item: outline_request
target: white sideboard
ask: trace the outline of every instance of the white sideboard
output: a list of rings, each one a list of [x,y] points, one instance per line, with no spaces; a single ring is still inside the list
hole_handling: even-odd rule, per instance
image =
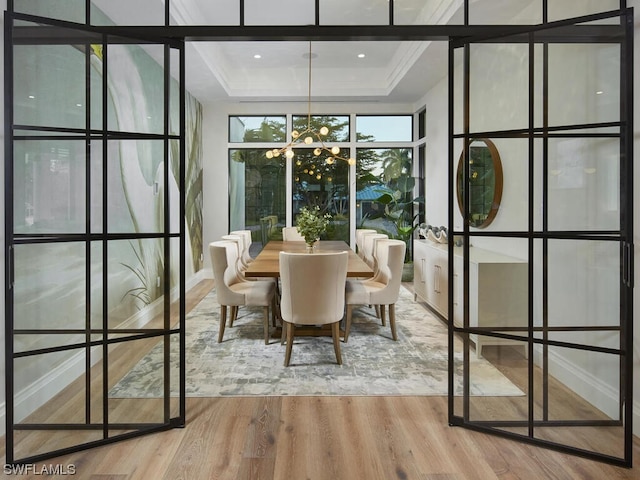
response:
[[[528,266],[526,261],[475,247],[469,247],[469,326],[494,327],[527,326],[527,278]],[[448,304],[448,246],[427,240],[414,240],[414,296],[425,302],[445,319],[449,319]],[[455,247],[454,252],[454,297],[453,318],[455,325],[461,326],[463,322],[463,263],[462,248]],[[476,354],[480,356],[484,345],[523,344],[519,342],[484,336],[478,338],[476,335],[470,337],[476,345]]]

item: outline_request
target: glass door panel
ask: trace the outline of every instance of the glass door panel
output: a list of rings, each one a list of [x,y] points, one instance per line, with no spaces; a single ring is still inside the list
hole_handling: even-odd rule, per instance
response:
[[[587,36],[589,27],[598,24],[602,35],[593,34],[592,44],[573,34],[568,22],[551,30],[523,28],[519,37],[454,41],[450,71],[454,80],[451,110],[463,119],[453,119],[452,147],[463,150],[450,152],[450,175],[461,198],[452,216],[455,244],[449,247],[454,272],[450,280],[450,304],[454,320],[450,333],[455,346],[451,376],[454,386],[451,400],[451,423],[524,438],[534,443],[630,467],[631,412],[629,392],[632,366],[631,341],[626,334],[632,322],[630,273],[634,269],[627,253],[631,243],[632,196],[628,167],[630,109],[626,109],[630,88],[623,73],[632,67],[626,47],[632,40],[627,16],[609,14],[594,22],[580,26]],[[505,180],[499,210],[491,223],[483,225],[478,200],[494,182],[479,182],[487,177],[483,160],[472,151],[488,132],[500,156]],[[498,390],[490,390],[493,378],[478,360],[483,359],[509,382]],[[498,70],[497,90],[486,80]],[[496,66],[508,64],[510,72]],[[479,385],[487,390],[478,395]]]
[[[168,74],[172,60],[182,67],[183,46],[166,44],[161,40],[138,40],[98,35],[85,25],[63,29],[16,14],[10,27],[9,64],[6,81],[14,95],[8,109],[9,152],[5,191],[14,193],[7,205],[6,263],[9,273],[6,296],[7,437],[6,462],[33,462],[111,441],[122,434],[137,435],[184,424],[184,367],[180,364],[184,311],[184,219],[180,219],[181,208],[169,208],[169,190],[174,206],[184,204],[184,175],[171,167],[171,157],[177,166],[183,158],[184,139],[169,134],[169,93],[172,88],[179,102],[184,98],[183,87]],[[158,376],[160,388],[145,388],[147,380],[141,358],[159,345],[152,369]],[[181,107],[172,122],[182,125]]]

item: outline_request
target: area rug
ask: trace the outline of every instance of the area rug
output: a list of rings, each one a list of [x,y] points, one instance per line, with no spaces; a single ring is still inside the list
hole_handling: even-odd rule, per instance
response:
[[[186,394],[193,397],[295,395],[300,396],[323,395],[417,395],[422,396],[447,395],[448,379],[447,327],[419,303],[414,302],[412,294],[402,287],[399,300],[396,305],[397,341],[392,340],[389,326],[382,327],[372,308],[365,306],[354,310],[352,327],[348,342],[341,344],[343,365],[337,365],[331,337],[295,337],[290,367],[283,367],[285,349],[275,337],[268,346],[263,343],[262,310],[242,307],[234,326],[226,329],[223,342],[217,344],[219,309],[213,290],[187,315],[186,324]],[[113,398],[153,398],[162,396],[162,346],[158,345],[139,361],[129,373],[111,389],[109,396]],[[470,355],[472,378],[469,394],[477,396],[518,396],[524,394],[485,359]],[[457,378],[461,380],[462,357],[456,359]],[[460,381],[455,387],[456,394],[463,393]],[[172,375],[177,374],[177,365],[172,365]],[[177,340],[171,351],[177,352]]]

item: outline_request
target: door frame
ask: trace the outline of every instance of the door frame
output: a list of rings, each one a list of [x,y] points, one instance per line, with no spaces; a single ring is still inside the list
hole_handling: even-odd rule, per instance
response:
[[[186,414],[185,399],[185,305],[186,271],[184,259],[179,263],[178,284],[172,293],[171,284],[171,240],[179,242],[178,251],[173,254],[185,259],[186,243],[185,221],[180,221],[178,230],[171,230],[169,187],[163,189],[163,227],[159,233],[110,233],[108,228],[107,201],[107,144],[111,141],[146,140],[161,141],[163,145],[163,184],[168,186],[171,174],[170,145],[172,141],[179,143],[179,172],[176,180],[179,190],[179,216],[185,218],[185,44],[179,40],[137,35],[130,31],[125,35],[111,35],[107,29],[7,11],[5,15],[5,159],[13,159],[15,141],[62,140],[85,142],[85,205],[86,229],[80,233],[15,233],[14,228],[14,161],[5,161],[5,338],[6,464],[27,464],[151,433],[184,426]],[[15,254],[16,246],[49,244],[75,242],[85,245],[85,311],[84,328],[29,330],[15,328],[14,316]],[[164,88],[163,132],[155,134],[113,131],[109,129],[107,113],[108,96],[106,60],[101,83],[102,127],[92,129],[90,109],[90,66],[91,46],[96,44],[102,46],[102,54],[107,60],[109,45],[152,44],[163,46],[164,63],[162,76]],[[84,129],[14,124],[14,45],[77,45],[85,57],[86,112]],[[156,240],[163,245],[163,268],[157,279],[162,281],[162,328],[109,328],[107,263],[109,242],[145,240]],[[15,422],[15,359],[60,352],[84,353],[84,422]],[[109,415],[109,348],[144,339],[156,339],[164,344],[163,367],[163,402],[156,415],[163,421],[111,422]],[[14,435],[20,431],[74,431],[102,431],[102,438],[16,458]],[[95,233],[90,230],[90,204],[91,142],[100,142],[102,151],[102,210],[101,229]],[[102,266],[101,325],[98,329],[91,322],[91,245],[100,245]],[[14,335],[83,335],[85,341],[32,350],[14,352]],[[172,52],[177,52],[179,68],[179,132],[171,135],[169,128],[170,89]],[[99,351],[102,363],[101,408],[99,415],[92,415],[90,386],[92,377],[94,351]],[[178,336],[178,374],[172,381],[170,363],[170,338]],[[179,317],[177,327],[171,323],[171,293],[179,295],[176,303]],[[170,384],[179,388],[178,404],[171,405]],[[13,26],[16,21],[30,22],[37,26]]]
[[[625,467],[632,467],[633,368],[633,107],[633,8],[621,11],[590,15],[513,30],[513,35],[483,35],[451,40],[449,51],[449,224],[451,235],[462,237],[463,261],[463,326],[457,326],[449,321],[449,424],[455,425]],[[534,152],[536,138],[543,141],[543,166],[547,169],[548,141],[559,128],[549,127],[547,114],[548,90],[548,43],[588,43],[617,43],[621,44],[620,73],[620,122],[590,123],[588,127],[619,127],[619,134],[599,134],[600,137],[620,138],[620,231],[570,232],[549,231],[547,220],[547,175],[545,170],[542,189],[544,209],[542,230],[534,229]],[[608,330],[620,332],[620,347],[616,349],[551,340],[547,316],[547,243],[554,239],[615,241],[620,243],[620,325]],[[457,172],[454,139],[462,139],[465,152],[463,178],[469,179],[469,145],[474,139],[493,138],[528,139],[528,228],[522,231],[471,231],[469,214],[464,215],[462,227],[454,228],[454,212],[457,207],[455,189]],[[490,327],[470,327],[470,310],[469,249],[474,237],[516,238],[528,241],[528,326],[497,330]],[[528,128],[506,131],[470,132],[470,45],[475,43],[529,44]],[[548,346],[618,355],[620,368],[619,418],[610,420],[553,420],[549,419]],[[528,350],[528,420],[471,420],[470,415],[470,338],[473,334],[520,342]],[[534,437],[534,427],[603,426],[622,426],[624,430],[624,455],[618,458]],[[543,243],[543,307],[543,326],[534,330],[534,243],[537,239]],[[542,127],[534,126],[534,48],[535,44],[543,44],[544,84],[542,96],[545,102]],[[454,51],[463,49],[462,133],[455,133],[454,71],[455,67]],[[463,376],[462,413],[455,407],[454,382],[454,339],[458,335],[463,341]],[[534,418],[534,347],[542,349],[544,358],[542,372],[543,420]],[[596,39],[588,39],[591,27],[582,24],[610,18],[621,18],[620,25],[595,25]],[[454,275],[449,275],[449,313],[454,311],[455,294]],[[454,243],[449,242],[449,272],[454,272]],[[506,427],[527,427],[528,435],[499,430]],[[465,212],[469,211],[469,187],[463,190]],[[588,327],[574,327],[566,331],[587,331]],[[534,335],[540,329],[543,338]],[[587,128],[586,124],[572,128]]]
[[[95,33],[142,39],[161,38],[167,41],[189,42],[202,41],[322,41],[392,40],[397,41],[407,40],[428,41],[452,41],[468,38],[486,38],[524,34],[547,28],[543,26],[469,25],[468,12],[465,19],[465,25],[427,25],[421,26],[409,25],[393,26],[393,0],[390,1],[389,25],[353,26],[319,26],[319,0],[316,0],[316,25],[306,26],[244,26],[244,1],[240,1],[240,12],[241,24],[237,26],[169,26],[169,0],[166,0],[166,26],[89,27]],[[12,72],[7,67],[10,63],[12,57],[5,54],[5,101],[5,117],[12,119],[12,92],[6,80]],[[633,227],[632,223],[627,223],[628,229],[625,233],[630,240],[625,251],[629,266],[633,267],[632,254],[632,239]],[[181,282],[181,325],[184,318],[184,295],[185,281],[184,260],[180,267]],[[12,272],[9,249],[5,253],[5,261],[9,267],[5,269],[6,288],[10,284]],[[184,425],[184,401],[179,421],[152,430],[162,430]],[[11,324],[6,329],[7,359],[11,353]],[[6,136],[6,144],[12,144],[11,122],[5,122]],[[626,393],[631,400],[632,370],[626,370],[626,377],[629,388]],[[450,192],[450,232],[453,232],[452,204],[455,200],[454,192]],[[5,49],[11,44],[10,29],[5,22]],[[632,352],[633,342],[631,326],[629,325],[627,347]],[[184,362],[184,332],[181,326],[181,362]],[[182,88],[180,107],[184,126],[184,88]],[[73,25],[81,30],[89,28],[66,22],[51,22],[63,26]],[[184,182],[184,149],[182,149],[181,168],[181,182]],[[181,85],[184,86],[184,55],[182,55],[181,70]],[[12,158],[12,147],[5,146],[5,158]],[[631,418],[631,403],[629,400],[625,407],[627,418]],[[5,167],[5,183],[12,173],[11,167]],[[632,287],[633,269],[628,271],[628,284]],[[632,164],[632,146],[629,144],[629,164]],[[180,236],[181,250],[184,251],[184,236]],[[184,375],[181,380],[182,395],[184,395]],[[13,12],[13,2],[9,0],[8,9]],[[631,175],[627,180],[630,189],[633,179]],[[627,73],[627,80],[632,80],[632,71]],[[12,315],[12,308],[7,304],[7,313]],[[181,197],[181,214],[183,214],[184,201]],[[184,142],[184,131],[181,129],[181,142]],[[23,461],[31,461],[42,458],[33,457]],[[451,295],[449,311],[453,311]],[[5,13],[5,20],[10,17],[12,13]],[[464,6],[468,9],[469,2],[465,0]],[[554,445],[540,444],[554,449]],[[7,389],[7,400],[12,392]],[[581,453],[559,448],[570,453]],[[12,219],[9,212],[6,222]],[[13,459],[7,458],[8,463],[13,463]],[[628,57],[632,64],[632,52]],[[454,154],[450,145],[450,157]],[[632,81],[628,83],[632,90],[633,85]],[[5,187],[5,197],[9,196]],[[631,318],[631,308],[627,311]],[[450,263],[453,257],[450,251]],[[633,202],[632,195],[628,202]],[[631,28],[631,39],[634,32]],[[629,297],[628,305],[632,305]],[[450,392],[452,387],[450,379]],[[633,131],[631,126],[631,138]]]

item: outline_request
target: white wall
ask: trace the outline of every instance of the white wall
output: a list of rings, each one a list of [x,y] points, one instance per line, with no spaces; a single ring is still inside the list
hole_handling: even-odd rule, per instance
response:
[[[447,163],[448,157],[448,130],[447,117],[448,99],[448,79],[445,71],[445,77],[426,94],[423,100],[427,110],[426,135],[427,139],[426,158],[426,218],[431,225],[448,225],[447,196],[449,192]],[[511,71],[494,71],[492,76],[472,97],[475,102],[472,106],[478,110],[490,112],[490,116],[475,118],[485,130],[520,127],[522,122],[516,111],[518,102],[514,94],[521,90],[523,75],[522,68],[512,68]],[[603,359],[593,355],[561,356],[556,357],[555,373],[569,382],[603,410],[615,411],[616,393],[611,390],[617,386],[616,378],[601,365],[595,365]],[[523,228],[522,219],[526,221],[527,195],[526,172],[522,172],[513,160],[527,155],[520,146],[506,141],[495,140],[503,161],[505,184],[500,210],[490,229],[500,230],[510,224]],[[634,376],[634,434],[640,436],[640,320],[640,295],[635,287],[634,292]],[[640,169],[635,168],[634,175],[635,232],[634,236],[635,254],[635,279],[640,278],[640,207]],[[640,152],[640,63],[636,60],[634,64],[635,85],[634,112],[634,151],[636,160]],[[565,295],[556,294],[554,298],[566,297],[565,305],[556,305],[557,309],[565,308],[573,311],[582,304],[585,317],[594,314],[588,302],[599,303],[597,299],[589,299],[575,304],[568,289]],[[499,244],[500,252],[526,259],[526,243],[507,240]],[[637,60],[640,49],[640,0],[630,0],[630,6],[635,7],[635,55]],[[475,239],[475,245],[495,250],[498,244],[482,239]],[[577,284],[557,281],[555,291]],[[456,227],[461,227],[461,219],[456,205],[454,213]],[[597,222],[607,222],[606,212],[602,213]],[[456,144],[456,152],[461,151],[461,144]],[[569,113],[578,117],[581,113],[574,111]],[[580,274],[573,280],[582,281]],[[574,87],[577,82],[565,82]],[[591,268],[576,262],[582,268]],[[578,88],[590,88],[586,84]],[[571,222],[571,217],[562,221]],[[612,285],[618,285],[615,278]],[[588,364],[588,370],[581,369]]]

